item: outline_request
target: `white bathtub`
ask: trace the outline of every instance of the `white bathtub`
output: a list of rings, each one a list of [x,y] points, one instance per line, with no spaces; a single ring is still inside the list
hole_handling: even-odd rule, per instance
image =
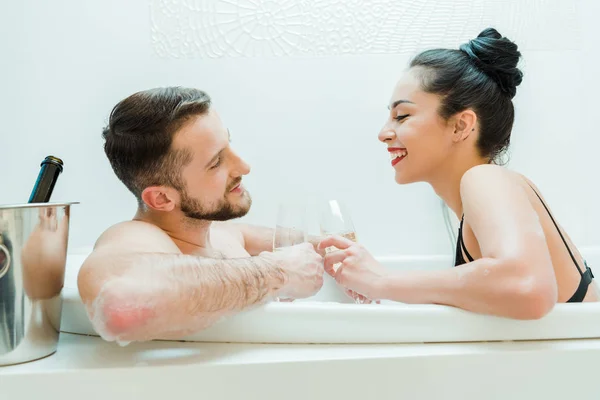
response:
[[[600,320],[600,303],[558,304],[550,314],[537,321],[522,321],[479,315],[451,307],[435,305],[412,305],[390,302],[382,304],[362,305],[353,304],[335,285],[334,280],[327,276],[324,288],[314,297],[290,303],[271,303],[228,318],[201,332],[182,339],[186,341],[203,342],[256,343],[361,343],[365,344],[386,343],[410,343],[572,339],[600,338],[600,323],[589,323]],[[61,331],[89,335],[97,335],[87,317],[76,288],[76,276],[80,265],[87,255],[85,251],[69,257],[65,287]],[[450,256],[380,257],[380,261],[390,269],[440,269],[449,267],[453,264]],[[600,249],[585,249],[584,254],[590,266],[600,268]]]
[[[90,326],[80,319],[81,306],[73,291],[77,265],[86,254],[70,255],[67,279],[64,324],[57,353],[45,359],[21,365],[0,368],[0,398],[45,399],[140,399],[149,400],[170,398],[249,399],[276,399],[295,400],[318,399],[472,399],[600,399],[596,368],[600,356],[600,339],[539,340],[550,334],[574,337],[592,335],[600,324],[600,309],[577,304],[570,309],[559,307],[547,319],[547,325],[524,322],[522,328],[494,319],[481,319],[450,308],[396,305],[369,306],[349,304],[315,304],[315,300],[332,298],[327,288],[313,300],[291,304],[272,304],[228,320],[208,334],[187,338],[191,342],[156,341],[120,347],[96,337]],[[451,261],[449,257],[381,258],[391,268],[445,268]],[[420,343],[439,336],[440,325],[435,318],[441,318],[452,333],[453,343]],[[319,344],[285,344],[223,343],[234,338],[240,341],[307,342],[331,341],[360,343]],[[591,267],[600,265],[599,250],[587,249],[585,253]],[[534,331],[540,336],[535,340],[506,340],[511,335],[532,335]],[[465,342],[475,330],[480,340]],[[386,321],[397,317],[403,321],[404,326]],[[239,330],[239,334],[227,333],[226,329]],[[279,328],[282,322],[288,324],[286,329]],[[72,335],[68,330],[84,333]],[[411,342],[386,344],[380,342],[398,342]],[[207,343],[208,339],[222,343]]]

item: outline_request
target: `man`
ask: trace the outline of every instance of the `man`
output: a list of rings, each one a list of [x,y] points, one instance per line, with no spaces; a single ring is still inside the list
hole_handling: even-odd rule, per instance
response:
[[[251,197],[242,184],[242,177],[250,172],[250,167],[231,149],[229,136],[207,94],[199,90],[184,88],[158,88],[134,94],[118,103],[112,111],[108,125],[104,130],[105,152],[116,175],[137,198],[139,207],[133,219],[110,227],[98,240],[91,255],[85,260],[78,277],[79,291],[93,325],[105,340],[122,342],[181,337],[207,327],[219,319],[274,298],[304,298],[313,295],[321,288],[323,280],[323,260],[311,244],[303,244],[272,253],[271,229],[224,222],[245,215],[251,207]]]

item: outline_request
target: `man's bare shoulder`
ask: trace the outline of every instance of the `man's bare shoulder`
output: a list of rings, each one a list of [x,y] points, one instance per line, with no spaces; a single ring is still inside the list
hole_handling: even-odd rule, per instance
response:
[[[142,221],[132,220],[118,223],[110,227],[103,232],[98,239],[94,247],[94,252],[107,250],[121,252],[159,252],[180,253],[179,249],[168,235],[168,234],[156,225]]]

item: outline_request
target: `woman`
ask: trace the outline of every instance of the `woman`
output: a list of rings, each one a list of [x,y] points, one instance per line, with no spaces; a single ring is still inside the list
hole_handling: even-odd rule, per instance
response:
[[[320,249],[335,245],[339,250],[325,257],[325,270],[348,290],[361,294],[370,299],[386,299],[408,303],[429,303],[450,305],[475,312],[518,319],[538,319],[548,313],[557,302],[597,301],[598,297],[592,273],[567,235],[556,221],[536,186],[523,176],[494,163],[509,145],[514,116],[513,99],[523,76],[517,66],[520,56],[517,45],[501,35],[495,29],[489,28],[458,50],[440,49],[425,51],[413,59],[408,70],[397,84],[390,102],[388,120],[379,134],[379,140],[386,145],[391,157],[397,183],[428,182],[460,220],[455,268],[438,271],[387,271],[361,245],[340,237],[329,237],[320,243]],[[335,271],[332,266],[342,263]]]

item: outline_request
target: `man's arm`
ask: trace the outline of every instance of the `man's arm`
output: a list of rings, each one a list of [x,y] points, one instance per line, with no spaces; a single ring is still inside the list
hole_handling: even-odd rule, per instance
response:
[[[273,252],[273,240],[274,228],[238,223],[226,223],[229,228],[239,231],[241,233],[243,240],[243,245],[246,250],[252,257],[266,251]]]
[[[243,244],[247,252],[251,255],[257,255],[265,251],[273,252],[273,240],[274,230],[275,229],[261,226],[237,223],[228,223],[229,227],[238,231],[241,233],[243,240]],[[309,235],[308,238],[308,242],[313,245],[314,249],[322,254],[323,256],[324,252],[318,250],[318,244],[323,238],[319,236]]]
[[[189,255],[183,255],[166,234],[152,225],[141,222],[128,222],[109,229],[99,240],[93,252],[83,264],[78,277],[79,291],[93,325],[104,339],[124,342],[183,336],[207,327],[225,315],[259,303],[278,292],[286,283],[288,276],[275,257],[252,257],[240,259],[218,260]]]

